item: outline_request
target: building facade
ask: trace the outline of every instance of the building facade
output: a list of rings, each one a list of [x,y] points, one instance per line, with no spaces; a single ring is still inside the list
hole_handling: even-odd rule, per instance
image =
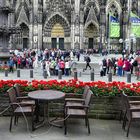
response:
[[[13,36],[12,34],[16,34],[21,32],[18,31],[21,31],[17,28],[16,28],[13,15],[15,14],[14,11],[13,7],[12,6],[12,2],[4,0],[0,0],[0,57],[7,57],[6,54],[10,54],[8,52],[9,48],[13,47],[9,45],[13,45],[10,42],[11,39],[9,38]]]
[[[46,49],[44,48],[52,49],[50,48],[65,49],[81,49],[92,48],[102,50],[103,48],[110,49],[129,49],[138,50],[139,44],[139,38],[136,38],[136,41],[133,42],[134,37],[133,35],[133,39],[130,34],[130,30],[129,15],[131,10],[140,17],[140,8],[138,8],[140,5],[140,0],[4,0],[10,2],[11,6],[14,8],[14,12],[8,15],[8,20],[9,26],[14,26],[20,28],[20,32],[10,35],[9,44],[5,46],[13,49],[15,48],[20,49],[29,48]],[[118,38],[109,38],[109,11],[118,18],[121,26],[120,37]]]

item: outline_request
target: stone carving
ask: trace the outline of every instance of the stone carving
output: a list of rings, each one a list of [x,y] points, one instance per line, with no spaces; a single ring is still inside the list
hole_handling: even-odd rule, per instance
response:
[[[43,38],[44,36],[46,41],[47,39],[51,40],[51,32],[55,24],[59,24],[63,27],[64,31],[64,39],[65,41],[67,37],[68,38],[69,42],[69,45],[67,40],[67,42],[64,46],[67,44],[71,47],[76,46],[75,42],[79,42],[79,49],[82,45],[84,49],[85,48],[88,48],[88,43],[89,37],[85,36],[88,34],[88,35],[92,33],[93,34],[89,36],[92,37],[96,35],[96,37],[100,37],[101,35],[99,28],[100,26],[104,26],[105,31],[104,29],[102,32],[103,39],[107,37],[108,29],[107,31],[108,26],[107,17],[109,12],[111,12],[114,16],[119,17],[117,18],[124,17],[123,18],[122,22],[126,24],[127,26],[128,22],[128,16],[126,15],[129,15],[128,10],[127,4],[128,0],[7,0],[10,1],[12,5],[13,3],[14,8],[13,15],[13,19],[14,19],[11,26],[14,25],[20,25],[23,23],[27,25],[29,29],[27,30],[29,38],[28,44],[31,48],[34,47],[31,42],[35,42],[33,40],[34,32],[34,28],[36,27],[40,34],[37,39],[40,45],[43,39],[40,38],[42,31],[43,33]],[[4,8],[4,6],[0,6],[1,9],[0,14],[0,18],[3,20],[0,20],[0,34],[4,34],[1,32],[4,32],[3,26],[7,24],[6,18],[4,21],[1,13],[3,12]],[[139,15],[140,14],[140,10],[138,9],[139,1],[137,0],[132,0],[132,10],[135,14]],[[19,42],[23,43],[22,38],[17,35],[15,35],[16,40],[22,40]],[[98,48],[98,44],[95,39],[94,45],[92,45],[96,48]],[[87,38],[87,42],[85,45],[83,38]],[[0,5],[2,5],[1,3],[5,1],[6,0],[0,0]],[[2,44],[1,37],[0,38],[0,44]],[[8,27],[6,29],[7,33],[8,31]],[[9,12],[9,9],[5,9],[6,10]],[[137,42],[137,44],[140,44],[140,42]],[[45,47],[43,48],[47,47],[49,46],[43,46]],[[77,7],[78,9],[74,8]],[[46,42],[47,45],[47,41]]]

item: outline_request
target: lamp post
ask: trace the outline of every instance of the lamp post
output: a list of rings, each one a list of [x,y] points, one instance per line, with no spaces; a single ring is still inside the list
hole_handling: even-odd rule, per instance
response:
[[[129,47],[129,39],[125,39],[124,41],[121,37],[121,39],[119,39],[119,43],[122,44],[122,55],[124,60],[124,56],[126,52],[127,54],[129,50],[128,51]]]
[[[130,53],[134,54],[133,53],[133,51],[137,49],[133,48],[136,46],[134,46],[136,43],[136,39],[134,34],[131,34],[130,37],[131,46],[130,49]]]
[[[122,45],[122,54],[124,60],[125,49],[123,43],[124,45],[124,41],[121,37],[119,40],[120,45],[121,43]]]

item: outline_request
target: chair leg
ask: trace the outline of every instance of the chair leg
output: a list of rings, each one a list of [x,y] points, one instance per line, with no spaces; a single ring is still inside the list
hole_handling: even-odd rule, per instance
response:
[[[131,122],[131,120],[129,120],[127,132],[127,135],[126,135],[128,138],[130,128]]]
[[[123,114],[123,111],[121,109],[119,120],[121,122]]]
[[[64,134],[67,135],[67,121],[66,117],[68,116],[64,115]]]
[[[18,124],[17,123],[17,117],[15,115],[14,120],[14,125]]]
[[[10,124],[9,131],[11,132],[12,127],[13,115],[12,115],[10,120]]]
[[[85,125],[87,128],[87,119],[85,117]]]
[[[88,132],[90,135],[90,127],[88,117],[86,115],[87,124],[88,128]]]
[[[34,124],[34,113],[32,113],[32,131],[36,130],[35,129]]]
[[[126,122],[126,113],[128,112],[125,112],[123,117],[123,121],[122,128],[123,129],[125,130]]]
[[[17,115],[17,122],[16,120],[18,126],[19,115],[18,117]]]

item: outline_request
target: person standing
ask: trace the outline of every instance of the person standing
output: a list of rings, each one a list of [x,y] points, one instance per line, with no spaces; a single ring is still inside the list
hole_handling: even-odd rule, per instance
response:
[[[107,60],[105,58],[101,61],[103,61],[103,75],[106,76],[107,64]]]
[[[107,75],[112,68],[113,68],[113,64],[110,58],[109,60],[108,58],[107,63]]]
[[[41,64],[41,68],[43,72],[43,76],[44,76],[44,72],[46,68],[46,64],[45,60],[42,60]]]
[[[80,59],[80,53],[81,52],[77,51],[76,55],[77,57],[78,62]]]
[[[48,76],[50,77],[50,63],[48,59],[46,62],[46,65],[45,65]]]
[[[59,64],[61,71],[62,69],[62,74],[64,75],[65,64],[63,60],[60,60]]]
[[[10,57],[9,61],[8,65],[9,63],[9,72],[12,72],[13,74],[14,70],[13,69],[14,65],[14,61],[12,57]]]
[[[70,63],[67,59],[65,62],[65,75],[68,76],[69,76],[70,64]]]
[[[131,64],[128,59],[125,59],[124,61],[123,68],[124,74],[122,75],[126,75],[126,73],[131,71]]]
[[[122,58],[118,59],[117,65],[118,69],[118,76],[122,76],[123,72],[122,74],[123,70],[123,66],[124,64]]]

